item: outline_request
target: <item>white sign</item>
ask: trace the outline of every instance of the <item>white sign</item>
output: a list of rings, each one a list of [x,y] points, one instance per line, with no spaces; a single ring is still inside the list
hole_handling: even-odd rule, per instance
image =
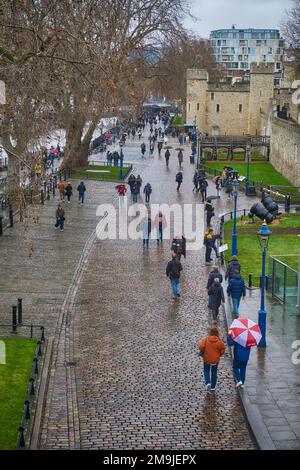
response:
[[[221,253],[227,250],[228,250],[228,245],[226,244],[222,245],[219,247],[219,253]]]
[[[238,181],[242,182],[243,181],[247,178],[244,176],[239,176],[238,179]]]

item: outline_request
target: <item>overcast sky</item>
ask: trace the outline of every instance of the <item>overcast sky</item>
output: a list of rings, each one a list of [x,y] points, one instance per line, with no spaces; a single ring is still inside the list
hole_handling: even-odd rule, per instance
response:
[[[235,23],[236,28],[271,28],[280,29],[280,23],[285,17],[285,10],[290,8],[293,4],[293,0],[190,0],[193,15],[201,19],[196,23],[189,20],[185,25],[201,36],[207,38],[211,30],[229,28]]]

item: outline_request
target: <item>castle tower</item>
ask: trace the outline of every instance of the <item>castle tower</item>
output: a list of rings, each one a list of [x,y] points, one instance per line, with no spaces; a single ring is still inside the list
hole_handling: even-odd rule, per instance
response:
[[[274,63],[252,63],[250,67],[250,92],[249,101],[248,124],[248,133],[252,135],[261,134],[261,120],[262,114],[268,115],[270,108],[270,100],[273,99],[274,93]]]
[[[192,69],[187,69],[187,91],[186,114],[186,121],[189,123],[193,123],[196,119],[196,125],[200,131],[206,131],[207,124],[206,121],[206,99],[208,79],[209,79],[208,73],[206,70]]]

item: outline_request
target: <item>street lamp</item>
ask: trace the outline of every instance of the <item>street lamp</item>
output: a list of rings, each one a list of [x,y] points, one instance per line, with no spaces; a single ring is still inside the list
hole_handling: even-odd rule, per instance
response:
[[[248,140],[246,147],[246,159],[247,169],[245,187],[245,193],[248,197],[249,194],[250,178],[250,170],[251,152],[251,146],[249,141]]]
[[[239,185],[237,178],[234,178],[232,182],[234,189],[234,214],[233,223],[232,242],[232,248],[231,252],[232,256],[233,256],[237,255],[238,251],[237,246],[237,226],[236,228],[237,220],[237,201],[238,193],[237,189]]]
[[[269,239],[271,233],[265,221],[261,227],[257,234],[260,246],[262,250],[262,265],[261,288],[261,300],[260,309],[258,312],[258,322],[262,335],[261,341],[258,346],[262,348],[266,348],[266,317],[267,313],[265,310],[265,282],[266,260],[266,255],[268,247]]]

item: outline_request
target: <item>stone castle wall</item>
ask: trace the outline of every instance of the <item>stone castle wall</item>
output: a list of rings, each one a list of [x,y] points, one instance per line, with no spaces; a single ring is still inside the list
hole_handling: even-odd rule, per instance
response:
[[[273,118],[271,126],[272,128],[271,138],[270,161],[274,167],[294,185],[296,186],[300,186],[300,125],[292,122],[276,118]]]

